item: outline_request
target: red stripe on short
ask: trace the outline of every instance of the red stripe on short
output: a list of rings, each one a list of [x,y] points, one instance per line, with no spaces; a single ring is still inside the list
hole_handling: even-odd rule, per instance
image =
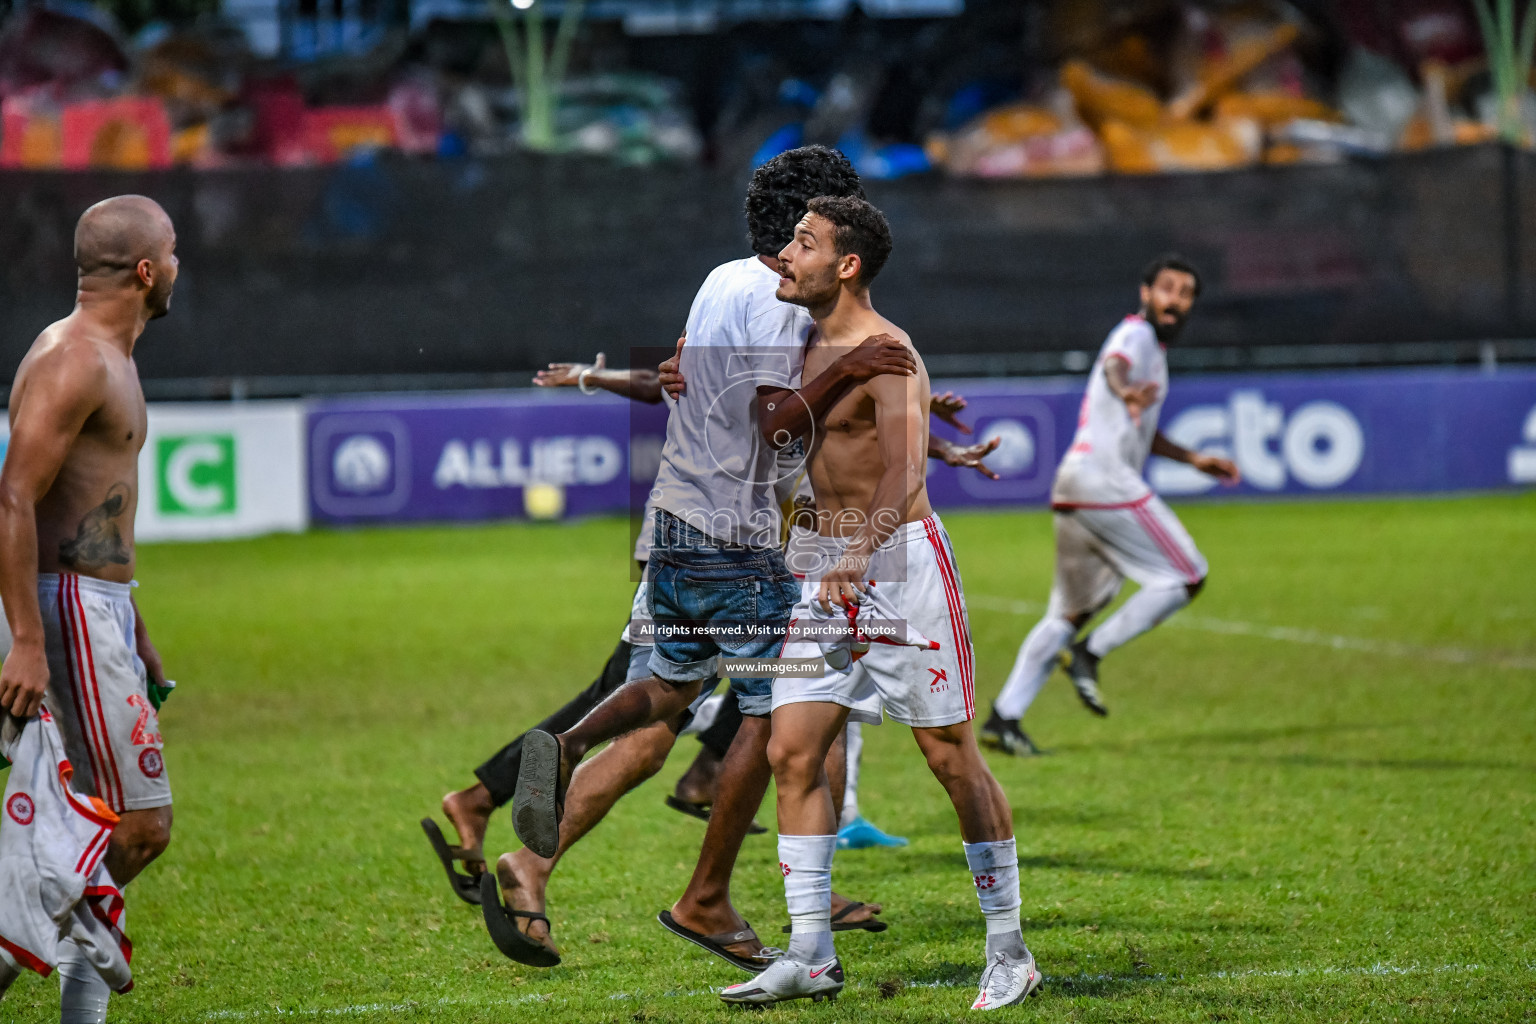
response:
[[[942,540],[933,520],[931,516],[922,522],[928,539],[933,547],[943,580],[961,677],[962,693],[968,720],[974,718],[973,655],[964,614],[964,608],[958,584],[958,575],[953,565],[947,545]]]
[[[1187,583],[1192,584],[1199,582],[1201,577],[1175,540],[1170,536],[1164,527],[1150,510],[1138,509],[1134,513],[1144,529],[1162,551],[1176,570],[1184,575]]]
[[[58,601],[59,621],[70,696],[85,745],[97,794],[110,803],[102,765],[98,760],[94,718],[89,715],[85,699],[83,678],[77,667],[78,656],[70,604],[67,593],[69,576],[63,573],[59,580]]]
[[[94,665],[94,653],[91,646],[89,629],[82,601],[79,596],[78,576],[73,581],[74,602],[80,618],[81,637],[85,655],[85,663],[89,672],[92,695],[101,726],[106,760],[112,774],[113,785],[117,796],[116,811],[125,811],[125,795],[119,771],[111,745],[99,683]]]

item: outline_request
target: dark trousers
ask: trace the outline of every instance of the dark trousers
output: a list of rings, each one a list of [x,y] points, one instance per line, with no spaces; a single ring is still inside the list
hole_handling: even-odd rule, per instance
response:
[[[558,735],[571,728],[603,700],[625,683],[632,647],[627,641],[620,640],[598,677],[586,688],[563,706],[538,724],[537,728]],[[518,736],[476,769],[474,773],[490,794],[495,806],[500,807],[513,800],[520,766],[524,734]],[[741,724],[741,715],[736,700],[727,698],[711,726],[699,734],[700,743],[722,760]]]
[[[742,722],[742,715],[738,703],[733,694],[728,693],[714,720],[709,727],[698,734],[698,739],[702,745],[718,758],[723,760]]]
[[[610,694],[625,683],[632,648],[631,644],[621,638],[599,676],[586,688],[563,706],[538,724],[537,729],[556,734],[567,731]],[[519,772],[524,734],[517,737],[476,769],[473,773],[485,786],[497,808],[513,800]]]

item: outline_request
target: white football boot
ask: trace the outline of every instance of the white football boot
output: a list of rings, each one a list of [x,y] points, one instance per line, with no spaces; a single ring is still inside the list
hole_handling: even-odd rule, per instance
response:
[[[981,978],[979,993],[971,1008],[975,1010],[994,1010],[1020,1003],[1038,989],[1042,979],[1032,955],[1026,951],[1024,959],[1016,960],[1000,952],[996,954],[985,970]]]
[[[817,965],[791,959],[787,954],[781,956],[753,979],[726,988],[719,994],[722,1001],[732,1004],[767,1006],[794,999],[809,998],[814,1002],[835,999],[844,987],[844,970],[837,956]]]

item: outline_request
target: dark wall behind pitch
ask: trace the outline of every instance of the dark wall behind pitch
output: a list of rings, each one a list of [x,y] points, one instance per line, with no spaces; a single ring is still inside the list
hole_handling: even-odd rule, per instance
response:
[[[675,340],[699,282],[720,261],[749,255],[740,208],[744,182],[700,168],[633,169],[582,161],[518,158],[495,162],[382,162],[324,169],[116,174],[8,173],[0,176],[0,371],[7,380],[38,329],[68,312],[73,292],[71,233],[80,210],[104,196],[137,190],[162,201],[179,226],[182,275],[171,316],[150,326],[139,352],[147,379],[276,375],[496,373]],[[1536,223],[1536,159],[1488,147],[1332,166],[1196,175],[1033,182],[966,183],[924,178],[868,186],[892,222],[897,247],[874,292],[880,310],[909,330],[923,352],[936,356],[1094,349],[1117,318],[1134,309],[1136,273],[1148,257],[1177,247],[1206,268],[1206,297],[1182,344],[1236,348],[1531,336],[1536,333],[1536,247],[1523,225]]]

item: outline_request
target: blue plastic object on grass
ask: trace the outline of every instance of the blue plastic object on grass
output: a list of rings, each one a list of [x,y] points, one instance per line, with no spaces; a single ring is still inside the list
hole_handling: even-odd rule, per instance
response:
[[[838,830],[837,849],[860,849],[880,847],[895,848],[907,846],[909,841],[905,838],[889,835],[861,816]]]

